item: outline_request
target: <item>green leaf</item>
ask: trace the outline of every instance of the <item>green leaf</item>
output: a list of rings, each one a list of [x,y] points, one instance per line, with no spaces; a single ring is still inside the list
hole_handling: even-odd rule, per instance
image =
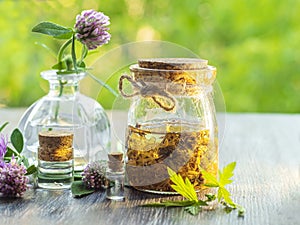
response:
[[[236,162],[233,162],[224,167],[222,171],[219,171],[219,181],[212,175],[209,173],[203,170],[201,171],[204,178],[206,182],[204,185],[210,187],[218,187],[217,198],[220,203],[222,200],[222,204],[225,206],[225,210],[228,212],[232,211],[232,209],[241,208],[241,214],[243,214],[244,208],[240,206],[232,201],[230,192],[225,188],[226,185],[232,183],[231,179],[234,174],[233,172],[236,166]],[[209,201],[210,196],[207,196],[208,200],[206,201]]]
[[[208,202],[213,201],[217,198],[216,195],[212,194],[207,194],[205,195],[207,199],[206,201]]]
[[[204,185],[208,187],[219,187],[219,182],[218,182],[216,177],[213,175],[202,169],[201,172],[202,175],[205,181],[205,184]]]
[[[35,32],[44,34],[52,36],[56,38],[63,39],[70,39],[74,32],[71,28],[67,28],[51,22],[42,22],[33,27],[32,32]]]
[[[66,63],[64,62],[60,62],[52,66],[52,69],[61,70],[66,69]]]
[[[69,32],[63,34],[58,36],[54,36],[55,38],[60,39],[70,39],[74,33],[72,29],[71,28],[67,28],[69,29]]]
[[[149,203],[141,205],[142,206],[159,207],[181,207],[190,206],[196,203],[194,202],[196,201],[185,200],[181,200],[183,201],[163,201],[159,203]]]
[[[217,196],[219,203],[223,197],[223,195],[220,187],[218,190]]]
[[[236,206],[235,204],[232,200],[230,196],[231,196],[230,192],[225,188],[224,187],[220,187],[218,191],[218,199],[219,201],[223,199],[224,199],[225,202],[231,206],[235,208]]]
[[[228,184],[232,183],[232,180],[229,179],[234,175],[233,172],[236,166],[236,162],[233,162],[224,167],[222,172],[219,172],[220,179],[219,184],[220,182],[220,186],[224,186]]]
[[[13,146],[19,154],[20,153],[21,153],[23,149],[24,142],[23,141],[23,136],[19,129],[14,129],[12,133],[10,139],[11,137],[11,142]]]
[[[86,69],[86,64],[82,61],[78,63],[77,66],[84,69],[85,67]]]
[[[35,173],[36,171],[37,173],[37,167],[34,165],[32,165],[27,168],[27,173],[24,175],[30,175]]]
[[[9,123],[9,122],[5,122],[0,128],[0,133]]]
[[[197,200],[199,201],[194,204],[197,204],[199,206],[208,206],[207,202],[210,202],[206,200],[207,201]]]
[[[199,205],[195,204],[194,205],[188,206],[184,208],[185,210],[186,211],[192,215],[198,215],[201,209],[201,207]]]
[[[175,184],[171,185],[171,186],[173,189],[184,197],[191,201],[193,201],[198,202],[198,198],[195,190],[193,185],[191,183],[187,177],[185,181],[185,183],[181,176],[176,174],[173,170],[168,167],[168,172],[170,176],[170,180]]]
[[[188,178],[187,176],[185,179],[185,186],[187,190],[187,192],[188,190],[191,196],[192,200],[195,200],[196,202],[198,201],[198,197],[194,187]]]
[[[227,213],[230,213],[235,209],[227,205],[224,207],[224,211]]]
[[[5,157],[12,157],[12,155],[16,156],[20,156],[20,153],[13,149],[9,147],[7,147],[7,151],[5,155]]]
[[[16,152],[12,149],[8,147],[7,146],[7,151],[5,155],[5,158],[11,158],[13,154],[14,153]]]
[[[233,211],[234,210],[238,209],[238,217],[244,217],[245,213],[245,208],[240,205],[239,205],[235,203],[234,202],[232,206],[232,204],[228,204],[227,202],[223,201],[221,203],[224,207],[224,211],[227,213],[229,213]]]
[[[84,184],[82,181],[74,181],[71,186],[71,191],[73,196],[76,197],[82,197],[84,196],[92,193],[96,191],[92,189],[88,189]]]

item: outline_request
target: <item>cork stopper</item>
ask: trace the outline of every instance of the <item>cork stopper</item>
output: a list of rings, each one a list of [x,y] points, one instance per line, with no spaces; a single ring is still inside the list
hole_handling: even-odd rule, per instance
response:
[[[123,153],[121,152],[112,152],[108,154],[108,169],[115,172],[122,172],[124,169],[124,160]]]
[[[38,157],[40,160],[49,161],[67,161],[73,159],[73,147],[72,149],[73,141],[73,133],[62,131],[43,131],[39,133],[39,140]]]
[[[138,60],[138,63],[139,67],[150,69],[155,69],[174,70],[197,70],[202,69],[207,67],[208,61],[203,59],[195,58],[151,58],[147,59],[142,59]]]
[[[196,85],[200,84],[209,85],[213,83],[216,77],[216,71],[215,67],[209,66],[208,61],[204,59],[194,58],[151,58],[147,59],[139,59],[137,64],[130,65],[130,71],[132,72],[134,80],[138,82],[151,82],[160,85],[170,84],[171,83],[177,85],[177,87],[171,87],[170,93],[178,93],[178,91],[182,92],[195,93],[195,90],[189,90],[190,87],[186,87],[185,85]]]

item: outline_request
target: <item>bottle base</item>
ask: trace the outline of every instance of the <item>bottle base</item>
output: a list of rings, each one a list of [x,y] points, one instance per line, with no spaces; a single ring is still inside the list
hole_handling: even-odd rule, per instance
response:
[[[48,162],[40,160],[39,161],[38,172],[37,181],[37,185],[39,188],[50,189],[70,189],[73,181],[73,160],[61,162]]]
[[[58,190],[59,189],[70,189],[71,187],[71,185],[72,183],[69,184],[68,182],[68,184],[55,182],[53,183],[43,183],[38,181],[38,187],[44,189]]]
[[[107,199],[115,201],[124,201],[125,199],[125,197],[123,196],[106,196]]]

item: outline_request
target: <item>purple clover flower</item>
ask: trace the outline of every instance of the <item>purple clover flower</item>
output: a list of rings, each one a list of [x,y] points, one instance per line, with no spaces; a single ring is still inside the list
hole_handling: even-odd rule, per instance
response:
[[[105,174],[106,168],[106,162],[102,161],[97,161],[95,162],[89,163],[85,168],[82,174],[83,178],[83,182],[88,188],[93,189],[99,190],[100,189],[104,186],[105,186],[106,182]]]
[[[0,161],[3,161],[3,159],[7,151],[7,146],[8,142],[7,137],[6,137],[2,134],[0,134]]]
[[[13,156],[11,162],[7,163],[4,163],[0,164],[0,193],[1,193],[5,196],[22,196],[23,193],[27,190],[27,186],[26,185],[29,181],[28,177],[25,176],[26,172],[27,172],[25,167],[23,165],[19,165],[14,157]]]
[[[82,44],[86,45],[89,50],[95,49],[99,46],[101,46],[108,43],[110,39],[111,35],[107,32],[109,29],[107,26],[110,24],[109,17],[100,12],[94,11],[96,10],[90,9],[92,10],[86,10],[82,11],[82,13],[76,16],[76,20],[75,29],[76,33],[75,36]]]

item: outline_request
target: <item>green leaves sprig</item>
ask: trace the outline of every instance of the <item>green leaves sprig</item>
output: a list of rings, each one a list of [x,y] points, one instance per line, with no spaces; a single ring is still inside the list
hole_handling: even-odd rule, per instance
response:
[[[205,180],[205,182],[204,186],[215,188],[218,188],[217,197],[218,201],[225,206],[225,210],[230,211],[235,210],[233,209],[238,209],[238,214],[239,216],[243,216],[245,212],[245,209],[241,206],[232,201],[230,192],[225,188],[225,186],[233,182],[231,178],[234,176],[233,172],[236,166],[236,162],[232,162],[223,168],[223,171],[219,170],[219,177],[218,181],[217,178],[206,171],[205,170],[201,170],[202,175]]]
[[[218,188],[217,195],[210,194],[204,195],[207,197],[204,201],[198,199],[197,194],[194,187],[191,183],[188,178],[184,179],[174,171],[168,168],[168,172],[170,176],[170,179],[174,184],[171,185],[172,188],[187,200],[175,201],[164,201],[157,203],[149,203],[140,206],[157,207],[184,207],[184,210],[193,215],[197,215],[201,210],[203,206],[208,206],[208,203],[217,199],[221,204],[225,206],[225,211],[230,212],[235,209],[238,209],[238,216],[243,216],[245,211],[243,207],[233,202],[230,192],[225,188],[226,185],[232,183],[231,179],[237,162],[233,162],[224,167],[222,171],[219,169],[219,180],[213,175],[209,173],[204,170],[200,170],[205,180],[204,186],[214,188]]]
[[[75,31],[71,28],[67,28],[57,24],[50,22],[41,22],[34,27],[32,28],[32,32],[40,33],[43,34],[51,36],[57,39],[67,39],[67,41],[63,44],[59,50],[57,57],[57,62],[52,68],[58,70],[58,74],[78,73],[80,71],[84,71],[85,69],[85,64],[81,62],[86,56],[87,55],[83,50],[83,54],[81,57],[81,61],[77,62],[76,58],[75,45]],[[64,56],[64,54],[66,50],[69,45],[71,45],[71,56],[69,55]],[[83,46],[83,49],[85,49],[85,46]]]
[[[170,186],[177,192],[187,199],[188,200],[174,201],[163,201],[159,203],[155,203],[145,204],[141,206],[165,207],[184,207],[184,210],[193,215],[197,215],[201,210],[203,205],[204,206],[208,206],[208,204],[207,203],[214,200],[215,199],[208,195],[206,200],[205,201],[201,200],[198,199],[197,194],[193,186],[188,178],[184,180],[181,175],[176,174],[172,169],[168,168],[168,172],[170,176],[170,180],[174,183]]]

